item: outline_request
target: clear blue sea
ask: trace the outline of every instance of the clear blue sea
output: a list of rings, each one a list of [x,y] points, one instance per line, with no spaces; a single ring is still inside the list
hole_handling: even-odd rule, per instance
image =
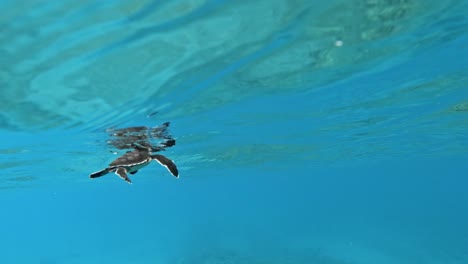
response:
[[[0,264],[422,264],[468,264],[468,0],[162,0],[107,1],[77,0],[55,1],[26,0],[0,0],[0,217]],[[169,121],[168,132],[177,144],[159,152],[176,162],[181,176],[177,179],[155,161],[131,176],[131,186],[112,173],[92,180],[88,175],[103,168],[128,150],[112,146],[113,130],[139,126],[150,128],[158,127]],[[161,144],[161,138],[152,138],[152,144]]]

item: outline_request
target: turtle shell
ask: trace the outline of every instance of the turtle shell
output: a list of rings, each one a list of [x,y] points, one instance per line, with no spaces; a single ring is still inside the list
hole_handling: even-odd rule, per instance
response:
[[[111,167],[126,166],[126,167],[130,166],[134,166],[140,164],[150,162],[151,160],[150,154],[146,151],[134,150],[135,151],[128,152],[118,158],[108,165]]]

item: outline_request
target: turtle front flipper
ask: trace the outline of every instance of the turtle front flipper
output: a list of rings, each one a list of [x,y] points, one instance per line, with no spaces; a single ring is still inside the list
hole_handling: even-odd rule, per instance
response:
[[[109,169],[107,168],[100,171],[96,172],[95,172],[91,174],[90,173],[90,178],[95,178],[103,176],[109,173]]]
[[[131,184],[131,181],[127,175],[127,170],[123,167],[118,167],[115,172],[116,176],[117,175],[130,184]]]
[[[167,168],[168,170],[173,176],[178,177],[178,170],[174,162],[163,155],[155,154],[156,155],[151,155],[151,157],[154,161],[155,160],[163,166]]]

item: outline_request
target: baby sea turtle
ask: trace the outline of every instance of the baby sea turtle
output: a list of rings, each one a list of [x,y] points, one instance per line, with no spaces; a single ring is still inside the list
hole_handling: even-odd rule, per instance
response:
[[[158,154],[151,154],[149,150],[145,149],[137,148],[135,150],[129,151],[115,160],[106,168],[100,171],[91,174],[89,178],[95,178],[103,176],[109,173],[109,172],[113,172],[127,182],[131,184],[131,181],[127,174],[127,173],[134,174],[138,172],[138,170],[146,166],[153,160],[155,160],[163,166],[167,168],[170,173],[178,179],[178,170],[174,162],[166,157],[162,155]]]

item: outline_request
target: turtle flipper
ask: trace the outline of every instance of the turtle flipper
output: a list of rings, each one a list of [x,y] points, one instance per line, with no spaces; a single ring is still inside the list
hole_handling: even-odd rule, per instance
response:
[[[109,169],[107,168],[100,171],[96,172],[95,172],[91,174],[90,173],[90,178],[95,178],[103,176],[109,173]]]
[[[178,177],[178,170],[174,162],[163,155],[155,154],[156,155],[151,155],[151,157],[152,159],[157,161],[160,164],[168,169],[168,170],[173,176]]]
[[[137,173],[139,171],[137,170],[135,171],[130,172],[131,175],[132,173],[132,175]]]
[[[116,176],[117,175],[130,184],[131,184],[131,181],[127,175],[127,170],[123,167],[118,167],[115,172]]]

